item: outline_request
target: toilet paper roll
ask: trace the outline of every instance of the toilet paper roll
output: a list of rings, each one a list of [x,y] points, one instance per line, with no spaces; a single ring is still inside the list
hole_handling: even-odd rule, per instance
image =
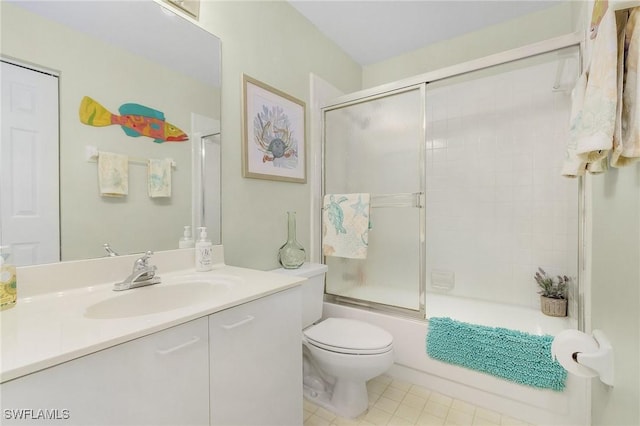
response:
[[[595,352],[599,349],[599,345],[593,337],[577,330],[564,330],[554,337],[551,348],[552,356],[570,373],[580,377],[585,377],[589,378],[598,376],[597,372],[576,362],[573,357],[574,353],[591,353]]]

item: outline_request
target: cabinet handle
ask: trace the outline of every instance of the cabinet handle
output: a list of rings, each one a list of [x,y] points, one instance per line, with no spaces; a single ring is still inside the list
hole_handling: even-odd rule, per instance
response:
[[[229,330],[245,324],[250,322],[255,319],[255,317],[250,315],[246,315],[248,316],[244,319],[232,324],[225,325],[221,325],[221,327],[227,330]]]
[[[158,349],[156,352],[161,355],[166,355],[184,348],[194,344],[200,341],[200,337],[194,335],[191,339],[183,343],[167,349]]]

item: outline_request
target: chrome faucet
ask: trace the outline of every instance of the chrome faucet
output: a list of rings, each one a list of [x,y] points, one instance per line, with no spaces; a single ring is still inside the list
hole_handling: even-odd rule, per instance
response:
[[[118,291],[126,290],[160,283],[161,279],[155,275],[157,268],[155,265],[149,265],[149,260],[153,252],[148,250],[144,255],[135,261],[132,272],[124,281],[115,284],[113,290]]]
[[[110,246],[109,243],[106,243],[102,245],[107,253],[107,256],[111,257],[115,257],[118,256],[118,253],[113,250]]]

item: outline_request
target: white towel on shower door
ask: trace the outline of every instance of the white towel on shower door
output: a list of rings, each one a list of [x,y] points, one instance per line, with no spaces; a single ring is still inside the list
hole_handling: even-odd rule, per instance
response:
[[[324,196],[322,217],[323,241],[322,246],[324,255],[357,259],[365,259],[367,255],[368,241],[370,195],[366,193],[357,193],[355,194],[328,194]]]

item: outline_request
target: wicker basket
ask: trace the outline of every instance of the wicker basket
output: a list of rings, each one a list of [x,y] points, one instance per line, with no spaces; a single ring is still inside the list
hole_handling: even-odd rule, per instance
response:
[[[545,315],[557,317],[563,317],[567,316],[567,299],[557,299],[540,296],[541,306],[541,310]]]

